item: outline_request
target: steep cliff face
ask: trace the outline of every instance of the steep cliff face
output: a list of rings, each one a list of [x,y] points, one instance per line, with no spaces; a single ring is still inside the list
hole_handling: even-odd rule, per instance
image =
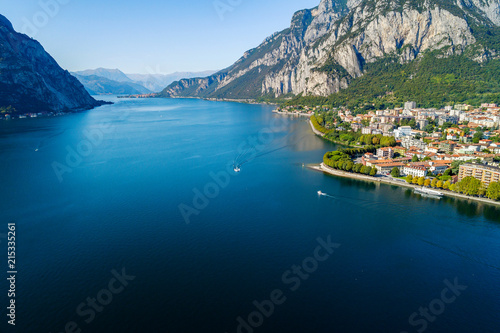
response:
[[[0,14],[0,107],[12,106],[18,112],[67,111],[89,109],[102,104],[91,97],[84,88],[82,84],[68,72],[62,69],[57,63],[43,48],[39,43],[25,35],[16,32],[8,20]]]
[[[322,0],[318,7],[310,10],[303,10],[296,13],[289,28],[268,38],[258,47],[249,51],[231,67],[208,78],[175,82],[164,90],[160,95],[165,97],[188,96],[230,98],[254,98],[269,94],[276,96],[289,94],[328,95],[347,87],[353,79],[364,75],[364,66],[388,55],[397,55],[400,62],[414,61],[427,51],[442,50],[441,56],[461,54],[472,44],[482,51],[475,55],[478,61],[484,61],[485,55],[496,54],[496,50],[489,50],[486,45],[479,45],[472,25],[496,27],[500,22],[500,0],[378,0]]]
[[[500,1],[496,0],[457,0],[457,5],[461,6],[466,6],[470,8],[475,8],[480,11],[480,13],[484,15],[496,25],[500,25]]]

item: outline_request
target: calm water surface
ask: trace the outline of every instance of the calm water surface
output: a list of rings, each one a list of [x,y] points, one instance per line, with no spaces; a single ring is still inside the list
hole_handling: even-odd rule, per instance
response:
[[[74,322],[82,332],[385,332],[498,332],[500,325],[500,209],[453,199],[425,199],[404,188],[337,178],[308,170],[303,164],[320,162],[326,150],[335,148],[313,135],[305,120],[272,115],[272,107],[192,100],[147,99],[133,100],[109,98],[117,104],[63,117],[0,122],[0,153],[1,207],[0,253],[6,253],[7,222],[17,222],[17,318],[15,332],[64,332],[68,322]],[[113,270],[123,272],[134,277],[119,294],[108,293]],[[312,260],[320,238],[327,243],[328,237],[337,246],[330,255],[321,247],[322,262]],[[226,173],[227,166],[241,153],[242,173]],[[108,305],[93,310],[86,302],[97,296]],[[279,304],[269,307],[270,294],[278,289]],[[191,207],[188,225],[178,206]],[[7,284],[4,279],[0,285],[5,310]],[[454,295],[444,281],[462,286]],[[9,330],[3,310],[1,332]],[[221,187],[212,180],[214,174],[230,176],[219,179]],[[205,200],[195,194],[207,190],[210,197]],[[265,307],[259,315],[254,301]],[[5,271],[6,254],[0,258]],[[318,189],[330,196],[317,196]],[[432,306],[427,314],[418,312]]]

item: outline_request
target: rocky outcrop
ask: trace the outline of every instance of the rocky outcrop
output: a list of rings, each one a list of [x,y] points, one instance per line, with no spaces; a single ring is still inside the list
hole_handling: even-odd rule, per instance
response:
[[[71,111],[88,109],[104,104],[91,97],[80,82],[67,71],[63,70],[57,63],[43,48],[38,42],[25,35],[16,32],[8,20],[0,14],[0,107],[12,107],[18,112],[67,112]]]
[[[459,0],[457,1],[462,2],[472,7],[471,4],[477,9],[496,25],[500,25],[500,1],[496,0]]]
[[[276,96],[289,94],[328,95],[347,87],[353,79],[363,75],[365,65],[387,56],[397,56],[400,62],[414,61],[426,51],[441,50],[443,57],[462,53],[471,45],[478,43],[470,22],[479,22],[493,26],[500,24],[499,0],[460,0],[448,2],[427,0],[402,1],[398,0],[322,0],[318,7],[297,12],[292,19],[291,27],[268,38],[258,47],[249,51],[231,67],[207,78],[174,82],[159,95],[165,97],[190,96],[224,98],[254,98],[269,94]],[[478,59],[482,59],[497,51],[485,49],[484,55],[474,55]]]

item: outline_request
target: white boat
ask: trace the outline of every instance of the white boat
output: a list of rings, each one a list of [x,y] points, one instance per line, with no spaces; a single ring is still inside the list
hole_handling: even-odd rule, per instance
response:
[[[240,172],[241,170],[238,166],[234,166],[234,170],[233,168],[234,172]]]
[[[321,191],[316,192],[319,194],[317,195],[324,195],[326,194]]]
[[[444,194],[438,191],[433,190],[423,187],[421,188],[417,188],[414,190],[417,194],[418,193],[431,196],[440,197],[444,196]]]

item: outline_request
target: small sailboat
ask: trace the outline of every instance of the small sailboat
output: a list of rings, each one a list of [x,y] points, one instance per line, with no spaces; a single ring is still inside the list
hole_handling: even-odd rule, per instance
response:
[[[234,172],[238,173],[239,172],[241,171],[240,167],[238,165],[234,165],[234,169],[233,167]]]

